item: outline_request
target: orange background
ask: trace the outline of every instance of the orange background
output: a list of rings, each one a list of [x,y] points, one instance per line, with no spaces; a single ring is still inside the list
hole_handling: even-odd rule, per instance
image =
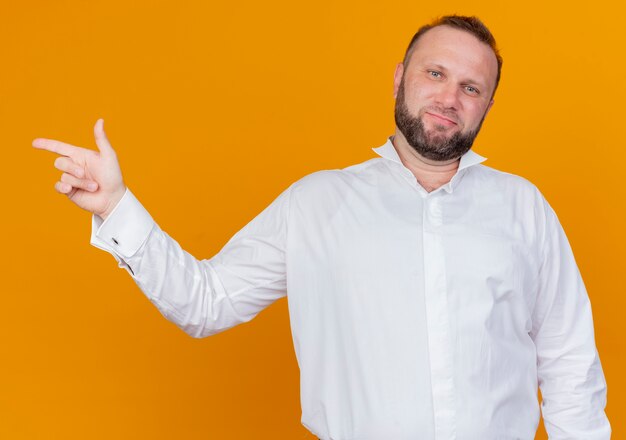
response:
[[[91,127],[100,116],[119,157],[126,182],[162,227],[198,258],[208,258],[293,181],[316,170],[343,167],[374,157],[370,148],[382,144],[393,129],[392,79],[395,65],[418,26],[445,13],[477,14],[496,35],[504,58],[503,80],[475,149],[489,158],[487,165],[524,176],[536,184],[555,208],[568,234],[591,297],[598,347],[609,387],[607,412],[616,438],[625,438],[624,403],[624,267],[626,200],[622,170],[626,152],[623,132],[626,96],[624,3],[530,1],[524,7],[497,1],[447,1],[444,9],[421,2],[316,2],[266,1],[212,2],[206,1],[5,1],[0,16],[0,113],[4,145],[2,183],[2,319],[0,323],[0,439],[133,439],[138,438],[313,439],[300,424],[299,378],[289,330],[286,302],[283,298],[249,323],[207,339],[193,340],[163,318],[109,255],[89,245],[90,217],[52,189],[60,173],[53,168],[54,155],[29,147],[34,137],[50,137],[95,149]]]

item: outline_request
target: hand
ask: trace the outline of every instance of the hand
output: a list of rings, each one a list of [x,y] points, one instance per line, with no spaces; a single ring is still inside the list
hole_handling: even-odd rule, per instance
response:
[[[55,190],[65,195],[78,206],[105,219],[115,207],[126,191],[117,157],[107,138],[103,128],[103,120],[99,118],[94,127],[95,139],[99,152],[70,145],[56,140],[37,138],[32,143],[33,147],[50,151],[61,155],[55,160],[54,167],[63,172],[59,181],[55,183]]]

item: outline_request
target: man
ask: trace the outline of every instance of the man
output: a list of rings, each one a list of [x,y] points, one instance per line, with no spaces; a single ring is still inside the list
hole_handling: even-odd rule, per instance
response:
[[[94,126],[99,153],[51,140],[36,139],[32,145],[61,154],[54,165],[64,173],[55,189],[94,214],[92,244],[112,253],[162,313],[194,337],[204,337],[252,319],[259,311],[287,293],[293,338],[301,375],[302,423],[321,439],[359,440],[452,439],[533,439],[539,419],[537,384],[542,388],[544,422],[551,439],[609,439],[611,430],[605,414],[606,386],[595,345],[590,303],[566,238],[552,209],[533,185],[523,179],[480,165],[484,158],[469,150],[493,101],[503,64],[490,31],[475,17],[448,16],[418,30],[394,76],[396,130],[393,137],[375,151],[380,157],[345,169],[317,172],[294,183],[209,260],[197,261],[164,233],[124,184],[116,156],[105,135],[101,119]]]

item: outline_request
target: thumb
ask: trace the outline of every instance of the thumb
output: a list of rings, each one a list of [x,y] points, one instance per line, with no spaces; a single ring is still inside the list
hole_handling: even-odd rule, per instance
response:
[[[105,154],[109,154],[114,153],[114,151],[105,133],[103,128],[104,122],[102,118],[101,118],[96,121],[94,128],[94,134],[96,143],[98,148],[101,153]]]

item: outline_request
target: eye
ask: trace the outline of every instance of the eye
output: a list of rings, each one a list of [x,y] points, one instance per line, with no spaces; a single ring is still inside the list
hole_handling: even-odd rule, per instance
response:
[[[472,86],[468,86],[470,85],[466,86],[465,85],[465,90],[470,94],[477,95],[481,92],[479,90]]]
[[[434,78],[438,79],[442,77],[442,74],[440,72],[431,70],[428,70],[428,75]]]

